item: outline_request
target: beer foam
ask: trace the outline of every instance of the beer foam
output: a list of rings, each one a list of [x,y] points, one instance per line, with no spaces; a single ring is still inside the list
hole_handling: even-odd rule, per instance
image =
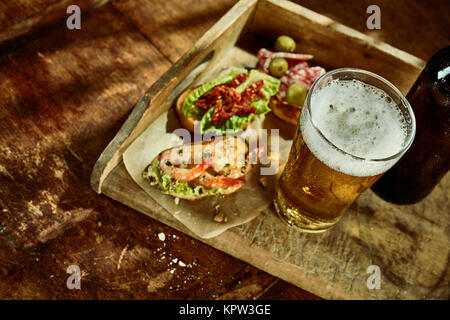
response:
[[[382,173],[390,168],[398,159],[386,161],[375,161],[356,159],[349,155],[367,159],[383,159],[394,155],[401,151],[405,144],[407,135],[407,124],[403,116],[393,100],[382,90],[357,80],[356,80],[332,80],[312,93],[311,99],[311,116],[315,125],[330,142],[345,153],[341,152],[325,141],[321,135],[314,128],[310,120],[302,113],[302,133],[304,141],[317,158],[333,169],[354,176],[370,176]]]

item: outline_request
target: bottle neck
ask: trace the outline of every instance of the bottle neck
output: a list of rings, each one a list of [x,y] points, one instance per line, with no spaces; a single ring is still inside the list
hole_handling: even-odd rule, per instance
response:
[[[428,112],[445,115],[450,118],[450,46],[440,50],[431,58],[407,95],[406,97],[410,103],[415,113],[419,113],[423,111],[418,109],[426,108]]]
[[[448,46],[439,51],[432,57],[428,63],[426,68],[428,75],[428,77],[432,87],[432,92],[433,97],[437,104],[443,107],[449,107],[450,103],[450,46]]]

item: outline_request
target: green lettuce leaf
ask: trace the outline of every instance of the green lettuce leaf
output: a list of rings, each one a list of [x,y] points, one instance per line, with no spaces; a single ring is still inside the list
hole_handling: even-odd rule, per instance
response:
[[[198,100],[203,94],[207,93],[212,90],[216,86],[225,83],[234,79],[238,75],[242,73],[247,73],[247,70],[243,68],[234,68],[226,74],[220,77],[197,88],[191,92],[185,100],[183,104],[182,111],[185,116],[198,115],[202,112],[199,108],[195,107],[194,102]]]
[[[246,80],[235,89],[240,93],[244,91],[246,87],[259,80],[264,80],[264,86],[261,90],[264,94],[265,98],[259,98],[252,103],[256,110],[256,113],[245,116],[234,115],[227,119],[216,124],[211,123],[212,116],[214,111],[215,106],[208,110],[203,116],[201,120],[200,129],[203,134],[211,131],[216,132],[220,132],[221,134],[230,133],[234,133],[243,130],[243,126],[251,121],[255,117],[268,113],[271,110],[268,106],[270,98],[277,93],[280,82],[278,79],[257,70],[251,70]]]
[[[221,189],[219,188],[207,188],[203,186],[199,185],[194,186],[189,184],[189,182],[180,182],[172,180],[169,176],[164,173],[161,169],[158,161],[153,161],[143,172],[143,178],[149,181],[150,185],[155,186],[161,189],[164,194],[174,195],[175,196],[180,195],[193,196],[195,197],[207,195],[214,195],[220,193]]]
[[[251,84],[255,82],[263,79],[265,84],[262,90],[266,91],[263,93],[268,93],[268,95],[272,96],[276,94],[280,83],[279,79],[278,79],[267,74],[259,71],[259,70],[254,69],[250,71],[246,81],[245,81],[239,85],[236,89],[239,93],[242,93],[245,89],[247,87]]]
[[[209,132],[220,132],[220,134],[233,133],[243,130],[243,126],[251,121],[252,118],[256,117],[257,114],[250,114],[247,116],[243,116],[233,115],[229,118],[223,121],[221,121],[216,124],[211,123],[212,116],[214,111],[214,107],[208,110],[203,116],[201,120],[200,129],[202,134]],[[266,110],[261,110],[264,112],[260,114],[268,113],[270,110],[266,105]]]

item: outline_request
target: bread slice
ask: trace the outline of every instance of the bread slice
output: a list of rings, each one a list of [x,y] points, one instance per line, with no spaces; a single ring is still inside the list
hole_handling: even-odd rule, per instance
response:
[[[174,197],[189,200],[195,200],[200,199],[204,197],[212,195],[221,194],[225,195],[230,194],[238,190],[245,183],[242,183],[237,185],[224,188],[217,188],[217,193],[208,193],[208,190],[212,190],[205,187],[201,187],[206,191],[202,194],[196,195],[181,193],[176,193],[174,189],[168,194]],[[156,180],[154,176],[150,175],[151,176],[144,174],[150,171],[155,172],[157,169],[161,175],[160,162],[160,155],[167,150],[163,150],[160,154],[158,154],[146,168],[143,175],[146,180],[150,181],[150,184],[162,188]],[[190,185],[194,185],[193,188],[197,187],[195,179],[189,182]],[[213,139],[209,141],[200,142],[204,145],[211,143],[216,139]],[[162,191],[167,191],[166,189]]]
[[[196,124],[200,122],[200,119],[197,119],[193,117],[189,117],[185,116],[182,110],[182,109],[184,102],[189,95],[195,88],[191,88],[184,91],[178,98],[175,105],[175,111],[177,116],[183,127],[190,131],[190,132],[194,132],[194,131]]]
[[[196,196],[188,195],[181,193],[177,193],[173,192],[168,195],[170,195],[174,197],[191,201],[196,200],[209,196],[209,195],[206,191],[204,194]],[[235,186],[219,189],[217,190],[219,190],[217,194],[221,194],[225,195],[230,194],[238,190],[243,184]],[[155,165],[159,166],[159,157],[156,157],[149,166]]]
[[[277,117],[292,125],[297,125],[299,120],[302,108],[300,107],[294,107],[282,102],[278,94],[271,98],[269,102],[269,106]]]

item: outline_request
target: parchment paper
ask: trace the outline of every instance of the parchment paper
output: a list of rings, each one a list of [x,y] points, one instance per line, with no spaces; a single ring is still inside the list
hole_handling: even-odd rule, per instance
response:
[[[266,188],[260,183],[260,165],[256,165],[248,175],[245,184],[237,191],[231,194],[211,196],[192,201],[180,199],[164,194],[156,187],[150,185],[142,176],[143,171],[162,150],[182,144],[182,139],[172,133],[174,129],[182,127],[171,108],[168,112],[164,113],[145,130],[129,147],[123,154],[123,160],[127,170],[134,181],[142,188],[158,203],[195,234],[203,238],[210,238],[218,235],[227,229],[247,222],[256,217],[261,211],[269,206],[273,199],[278,174],[264,176],[267,183]],[[286,162],[295,128],[285,123],[269,113],[269,114],[254,120],[246,131],[245,135],[252,131],[248,129],[275,128],[280,129],[279,140],[279,161],[279,169],[277,173],[279,174],[284,163]],[[213,218],[219,209],[227,218],[227,222],[216,222]]]

